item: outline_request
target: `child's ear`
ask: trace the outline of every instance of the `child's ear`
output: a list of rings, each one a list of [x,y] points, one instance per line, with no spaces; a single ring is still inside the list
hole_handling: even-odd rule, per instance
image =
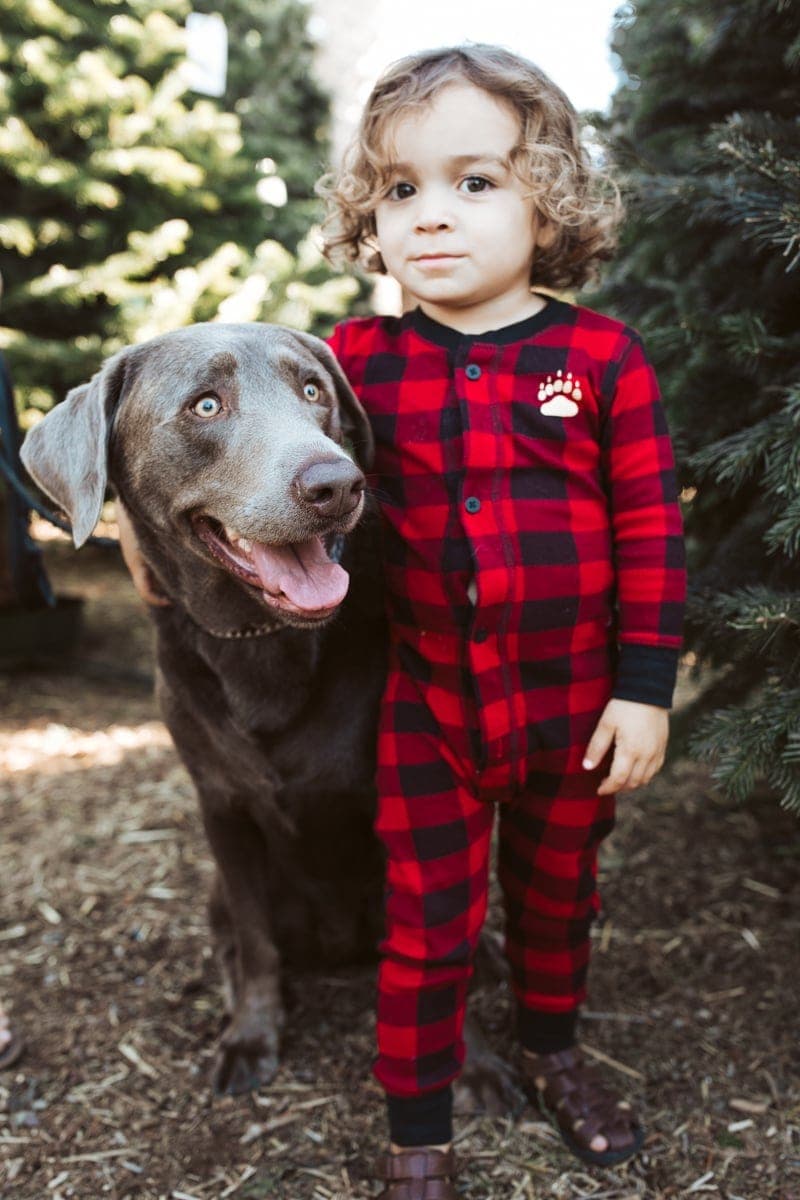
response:
[[[534,216],[535,240],[535,244],[538,249],[548,250],[553,244],[557,235],[557,230],[555,225],[538,214]]]
[[[367,271],[383,274],[388,274],[380,250],[380,246],[376,234],[368,234],[362,238],[362,257],[361,262]]]

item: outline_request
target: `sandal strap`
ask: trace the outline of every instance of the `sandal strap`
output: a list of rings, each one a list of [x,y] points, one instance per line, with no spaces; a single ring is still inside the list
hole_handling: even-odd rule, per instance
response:
[[[381,1195],[389,1200],[456,1200],[456,1193],[451,1181],[456,1171],[455,1157],[451,1148],[446,1151],[415,1147],[395,1153],[386,1154],[381,1160],[378,1170],[379,1177],[387,1182],[387,1187]]]
[[[383,1157],[380,1177],[387,1180],[402,1180],[447,1178],[455,1174],[455,1159],[452,1149],[442,1151],[437,1149],[421,1147],[412,1147],[405,1150],[387,1154]]]
[[[589,1148],[594,1136],[601,1135],[607,1140],[609,1151],[621,1150],[628,1146],[635,1136],[639,1123],[630,1108],[622,1105],[618,1097],[605,1084],[576,1046],[566,1050],[544,1055],[525,1054],[525,1074],[534,1085],[546,1107],[552,1112],[560,1128],[585,1148]]]

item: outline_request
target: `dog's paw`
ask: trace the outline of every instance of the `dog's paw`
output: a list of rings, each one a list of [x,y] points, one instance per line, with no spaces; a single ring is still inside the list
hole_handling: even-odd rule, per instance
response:
[[[461,1116],[480,1114],[495,1116],[519,1115],[527,1101],[525,1094],[520,1090],[511,1067],[499,1056],[485,1049],[468,1054],[461,1073],[454,1085],[454,1111]]]
[[[255,1090],[270,1083],[277,1073],[279,1065],[279,1042],[280,1038],[278,1025],[268,1025],[237,1027],[235,1020],[220,1038],[212,1070],[211,1082],[215,1093],[233,1095]]]

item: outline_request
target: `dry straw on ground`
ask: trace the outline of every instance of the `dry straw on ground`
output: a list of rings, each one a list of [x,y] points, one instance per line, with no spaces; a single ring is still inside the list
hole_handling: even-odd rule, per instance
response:
[[[373,966],[289,976],[284,1064],[274,1085],[248,1098],[212,1098],[205,1079],[223,1011],[206,927],[205,896],[211,871],[190,785],[159,721],[151,693],[150,631],[121,568],[109,553],[87,548],[77,557],[58,539],[47,550],[58,585],[87,596],[87,632],[76,664],[5,675],[0,683],[2,789],[0,991],[29,1044],[19,1067],[0,1075],[0,1195],[25,1200],[124,1198],[143,1200],[365,1200],[374,1193],[368,1168],[384,1141],[381,1096],[369,1073],[373,1034]],[[528,1108],[513,1120],[462,1120],[459,1131],[464,1196],[476,1200],[663,1200],[686,1197],[752,1200],[800,1200],[800,1092],[796,1024],[800,879],[800,827],[765,798],[738,808],[721,801],[700,769],[681,763],[646,790],[621,802],[618,829],[606,845],[601,873],[607,916],[597,930],[591,1001],[581,1034],[589,1052],[645,1111],[649,1136],[641,1159],[617,1171],[589,1171],[572,1159],[539,1114]],[[512,1055],[505,984],[480,986],[474,1000],[498,1052]]]

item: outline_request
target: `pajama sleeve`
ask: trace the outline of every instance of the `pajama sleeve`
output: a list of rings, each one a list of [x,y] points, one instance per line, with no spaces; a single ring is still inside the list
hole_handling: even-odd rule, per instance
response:
[[[681,644],[686,588],[685,556],[680,508],[678,502],[673,451],[655,374],[636,336],[604,382],[612,393],[600,439],[611,514],[616,574],[619,657],[613,696],[667,708],[671,706]]]

